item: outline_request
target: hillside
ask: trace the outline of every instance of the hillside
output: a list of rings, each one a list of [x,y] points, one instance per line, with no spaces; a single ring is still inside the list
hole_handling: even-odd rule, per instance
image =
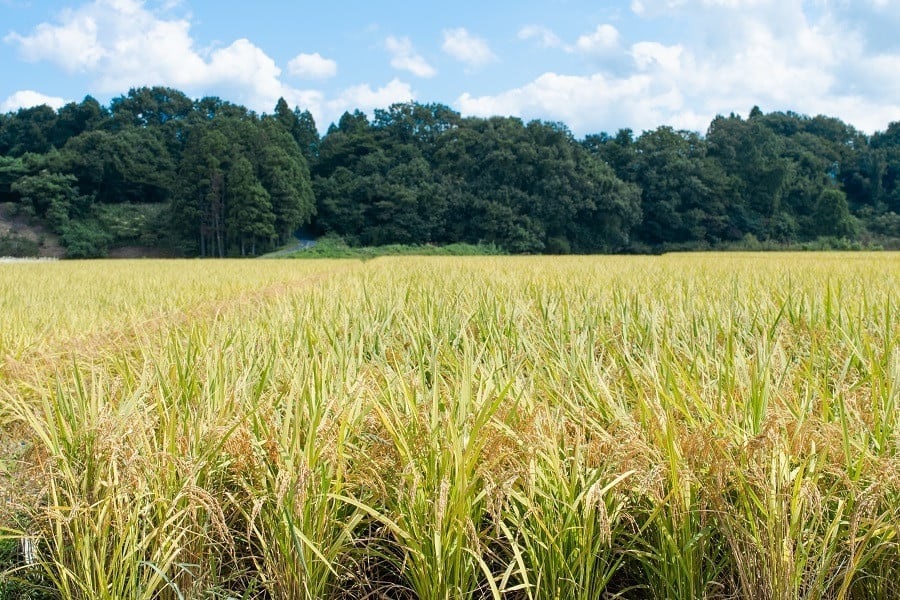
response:
[[[65,256],[65,249],[59,244],[59,236],[50,231],[43,224],[31,222],[27,218],[15,215],[15,203],[0,203],[0,256],[15,256],[22,255],[49,258],[61,258]]]
[[[68,258],[161,255],[213,257],[261,256],[288,245],[299,229],[316,238],[330,233],[353,247],[404,246],[489,245],[511,254],[656,253],[687,250],[896,248],[900,243],[900,121],[870,136],[837,118],[753,109],[747,119],[737,115],[715,117],[704,134],[665,126],[639,133],[626,129],[577,137],[563,124],[504,117],[468,118],[442,104],[405,103],[375,110],[373,117],[360,111],[347,112],[321,136],[311,115],[280,100],[272,113],[261,115],[218,98],[191,99],[175,89],[135,88],[104,107],[91,98],[59,108],[36,107],[0,116],[0,202],[15,203],[23,220],[12,219],[9,229],[23,232],[6,239],[7,252],[60,253],[60,245]],[[46,228],[33,235],[27,231],[38,221]]]

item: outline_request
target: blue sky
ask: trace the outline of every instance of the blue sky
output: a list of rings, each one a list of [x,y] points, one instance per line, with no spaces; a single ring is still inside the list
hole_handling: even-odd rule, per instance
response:
[[[270,113],[278,97],[312,112],[323,130],[346,109],[372,109],[407,100],[445,103],[467,115],[512,115],[565,122],[579,135],[628,127],[638,131],[664,124],[703,132],[716,114],[747,113],[751,107],[837,116],[870,133],[900,119],[900,0],[623,0],[603,2],[580,0],[458,1],[454,3],[415,3],[398,1],[282,2],[263,0],[229,3],[200,0],[0,0],[0,112],[45,102],[55,107],[91,94],[103,103],[137,85],[169,85],[195,97],[215,95]]]

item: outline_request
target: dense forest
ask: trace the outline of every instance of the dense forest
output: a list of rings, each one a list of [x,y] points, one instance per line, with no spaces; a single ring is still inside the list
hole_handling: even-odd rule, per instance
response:
[[[99,257],[122,245],[160,249],[174,256],[254,256],[288,243],[297,231],[340,236],[351,245],[481,243],[516,253],[654,252],[685,249],[820,246],[829,247],[896,246],[900,240],[900,122],[869,137],[836,118],[754,110],[747,116],[716,116],[705,135],[663,127],[637,135],[628,129],[576,139],[564,124],[504,117],[468,118],[443,105],[410,103],[375,111],[373,119],[358,111],[346,113],[321,137],[311,114],[279,101],[272,114],[260,115],[218,98],[191,99],[175,89],[137,88],[103,106],[91,97],[55,110],[43,105],[0,116],[0,205],[16,219],[39,224],[57,238],[69,257]],[[0,253],[34,251],[12,231],[0,232]]]

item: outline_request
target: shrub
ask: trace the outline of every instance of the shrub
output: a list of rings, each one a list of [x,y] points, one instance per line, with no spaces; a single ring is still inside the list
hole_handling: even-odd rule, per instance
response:
[[[0,256],[9,256],[19,258],[24,258],[35,257],[39,255],[39,243],[21,235],[11,232],[4,235],[0,235]]]
[[[114,238],[95,221],[70,221],[62,231],[61,240],[62,244],[66,249],[66,256],[73,259],[94,258],[102,258],[108,254],[109,247]]]

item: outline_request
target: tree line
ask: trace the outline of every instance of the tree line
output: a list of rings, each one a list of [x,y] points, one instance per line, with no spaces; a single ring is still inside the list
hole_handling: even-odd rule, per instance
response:
[[[406,103],[375,111],[372,119],[360,111],[347,112],[320,137],[312,115],[280,100],[271,114],[260,115],[214,96],[194,101],[175,89],[155,87],[134,89],[103,106],[91,97],[55,110],[43,105],[0,116],[0,201],[56,232],[70,257],[100,257],[117,245],[156,246],[177,255],[214,257],[259,255],[287,243],[298,230],[340,236],[352,245],[482,243],[516,253],[648,252],[761,244],[780,246],[825,240],[894,246],[900,236],[900,122],[870,137],[836,118],[754,110],[747,116],[716,116],[705,135],[664,126],[638,135],[628,129],[576,138],[564,124],[504,117],[468,118],[441,104]]]

